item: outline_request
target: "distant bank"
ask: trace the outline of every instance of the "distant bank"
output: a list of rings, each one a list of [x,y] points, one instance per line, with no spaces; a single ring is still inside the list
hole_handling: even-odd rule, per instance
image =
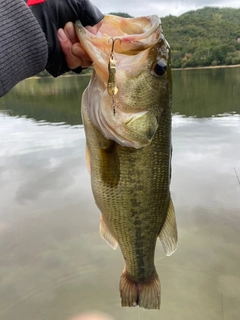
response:
[[[172,68],[172,70],[188,70],[203,69],[211,69],[226,68],[235,68],[239,67],[240,69],[240,64],[236,64],[238,65],[226,65],[210,66],[206,66],[194,67],[178,68]]]

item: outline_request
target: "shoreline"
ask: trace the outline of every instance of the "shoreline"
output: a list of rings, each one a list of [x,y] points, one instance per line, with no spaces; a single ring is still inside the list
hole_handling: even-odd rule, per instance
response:
[[[64,74],[57,77],[55,78],[66,77],[70,77],[85,76],[90,76],[93,74],[91,73],[86,73],[82,74]],[[37,76],[37,75],[27,78],[21,81],[23,81],[31,79],[38,79],[53,78],[54,80],[54,77],[49,74],[50,75],[42,76]]]
[[[173,71],[178,71],[191,70],[208,69],[228,68],[240,68],[240,64],[236,64],[238,65],[228,65],[210,66],[195,67],[179,68],[172,68]],[[58,78],[60,77],[85,76],[90,76],[93,74],[91,73],[85,73],[83,74],[64,74],[58,77]],[[31,79],[54,78],[50,75],[48,76],[33,76],[29,78],[25,79],[26,80]]]
[[[238,65],[226,65],[210,66],[205,66],[195,67],[179,68],[172,68],[172,70],[182,70],[180,71],[184,70],[188,70],[203,69],[210,69],[225,68],[235,68],[240,67],[240,64],[236,64]]]

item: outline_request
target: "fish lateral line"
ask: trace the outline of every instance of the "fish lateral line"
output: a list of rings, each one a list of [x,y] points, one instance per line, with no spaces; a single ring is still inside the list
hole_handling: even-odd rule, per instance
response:
[[[109,95],[112,96],[112,102],[113,114],[115,117],[116,109],[116,105],[114,97],[118,92],[118,87],[116,81],[116,63],[113,56],[114,49],[114,45],[117,40],[119,40],[121,44],[121,39],[117,38],[109,38],[108,41],[112,40],[112,46],[111,50],[110,55],[108,66],[109,78],[108,77],[107,90]]]

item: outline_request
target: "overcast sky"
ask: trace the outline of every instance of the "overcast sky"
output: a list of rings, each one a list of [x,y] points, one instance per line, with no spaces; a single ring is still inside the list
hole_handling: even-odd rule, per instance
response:
[[[145,15],[149,15],[156,14],[160,17],[166,16],[170,14],[173,15],[178,16],[185,12],[202,8],[206,6],[229,7],[240,8],[240,0],[181,0],[168,0],[164,1],[160,0],[91,0],[103,13],[116,12],[125,12],[135,17]]]

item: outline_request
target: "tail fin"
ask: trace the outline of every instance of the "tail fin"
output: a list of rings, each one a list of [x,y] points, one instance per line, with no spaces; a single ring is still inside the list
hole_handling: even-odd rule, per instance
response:
[[[126,270],[124,270],[120,280],[120,293],[122,301],[122,307],[129,307],[138,306],[147,309],[160,309],[161,292],[160,283],[157,273],[155,272],[151,279],[145,282],[138,283],[131,279],[127,274]]]

